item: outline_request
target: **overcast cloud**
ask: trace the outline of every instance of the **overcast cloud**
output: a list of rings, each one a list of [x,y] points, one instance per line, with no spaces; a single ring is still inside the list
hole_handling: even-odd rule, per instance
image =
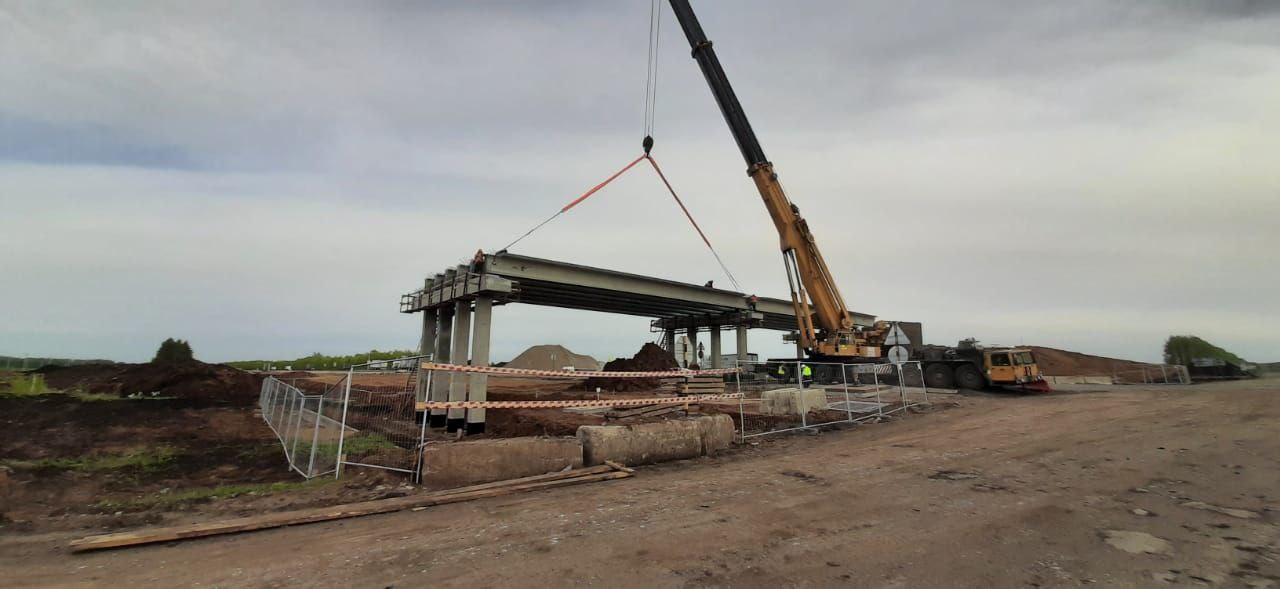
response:
[[[217,361],[416,346],[419,322],[397,312],[399,295],[419,287],[424,276],[504,244],[640,153],[649,4],[643,1],[522,3],[0,2],[0,333],[0,354],[146,359],[165,336],[188,338],[202,360]],[[1153,361],[1170,333],[1195,333],[1255,361],[1280,361],[1280,256],[1280,34],[1280,4],[1265,1],[883,2],[696,2],[695,8],[791,197],[805,213],[852,308],[885,318],[923,321],[931,344],[972,336],[991,343],[1032,343]],[[773,228],[674,19],[664,7],[654,153],[747,291],[785,297],[786,284]],[[728,283],[652,173],[638,169],[515,248],[519,253],[694,282]],[[603,358],[631,353],[651,336],[645,319],[513,306],[496,313],[494,356],[505,360],[530,344],[554,342]],[[788,353],[776,332],[758,331],[751,346],[765,355]]]

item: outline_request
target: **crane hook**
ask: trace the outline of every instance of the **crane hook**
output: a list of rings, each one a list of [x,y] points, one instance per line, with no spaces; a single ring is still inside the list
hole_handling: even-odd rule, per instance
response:
[[[650,152],[654,144],[654,140],[650,135],[646,135],[643,140],[642,145],[645,153],[647,156]]]

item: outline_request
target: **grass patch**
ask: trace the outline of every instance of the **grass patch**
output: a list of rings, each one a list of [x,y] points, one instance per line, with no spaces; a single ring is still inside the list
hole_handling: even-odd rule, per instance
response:
[[[337,482],[331,477],[319,477],[308,481],[234,485],[223,485],[155,495],[126,500],[103,500],[93,504],[94,508],[106,511],[170,506],[183,503],[227,499],[250,494],[265,495],[283,492],[322,487]]]
[[[0,375],[0,393],[6,396],[29,397],[39,396],[58,392],[48,387],[42,374],[9,373]]]
[[[124,470],[147,473],[159,471],[174,461],[178,454],[177,450],[168,446],[160,446],[152,448],[143,448],[116,455],[107,455],[93,454],[70,458],[53,458],[30,461],[4,461],[5,465],[18,470],[49,471],[69,471],[92,472],[111,470]]]
[[[399,447],[381,434],[371,433],[344,440],[342,447],[342,452],[349,456],[365,454],[378,449],[397,448]],[[316,444],[316,456],[336,456],[338,452],[338,441],[329,441]],[[297,456],[309,456],[311,451],[311,444],[307,442],[297,444]]]

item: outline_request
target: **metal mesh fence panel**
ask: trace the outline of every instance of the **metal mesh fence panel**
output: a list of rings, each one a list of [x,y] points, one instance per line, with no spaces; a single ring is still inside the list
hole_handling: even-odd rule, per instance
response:
[[[263,419],[277,435],[290,468],[308,479],[332,471],[332,465],[326,466],[323,460],[317,460],[322,432],[331,431],[333,427],[325,427],[325,420],[321,414],[324,399],[322,395],[308,395],[297,388],[272,377],[264,379],[260,395],[260,407]]]
[[[1145,366],[1126,370],[1116,370],[1112,376],[1113,383],[1118,384],[1192,384],[1187,366],[1179,365],[1164,364],[1160,365]],[[1089,384],[1086,378],[1084,384]]]
[[[344,429],[342,424],[343,402],[346,391],[347,378],[345,374],[337,384],[326,386],[325,392],[317,397],[315,415],[316,427],[310,459],[310,468],[311,476],[318,476],[335,472],[338,466],[339,446],[343,438]]]
[[[346,378],[342,403],[343,413],[340,418],[339,453],[336,459],[340,469],[350,466],[370,467],[407,473],[417,477],[420,465],[420,454],[423,441],[423,424],[416,420],[415,395],[418,388],[419,368],[423,357],[416,356],[394,360],[374,362],[352,367]]]
[[[912,405],[928,401],[920,362],[908,362],[900,364],[847,364],[808,362],[739,362],[741,370],[734,384],[742,395],[739,405],[738,424],[741,438],[808,429],[843,423],[857,423],[905,410]]]

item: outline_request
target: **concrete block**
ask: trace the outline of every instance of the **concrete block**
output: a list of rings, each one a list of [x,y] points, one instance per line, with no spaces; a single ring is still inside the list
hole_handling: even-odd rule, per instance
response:
[[[434,488],[445,488],[505,480],[560,471],[567,467],[578,468],[583,465],[583,450],[579,440],[572,438],[518,437],[503,439],[437,443],[426,445],[423,454],[423,485]]]
[[[828,400],[824,391],[816,388],[801,389],[797,388],[786,388],[765,391],[762,395],[760,409],[761,413],[765,415],[800,415],[817,410],[824,410],[828,408]]]
[[[1045,376],[1046,383],[1055,384],[1096,384],[1109,385],[1114,384],[1112,376],[1093,376],[1071,375],[1069,376]]]
[[[718,414],[690,419],[673,420],[624,426],[581,426],[577,431],[578,440],[582,443],[584,463],[589,466],[601,464],[608,460],[630,465],[648,464],[714,454],[729,447],[734,439],[734,422],[726,415]]]

